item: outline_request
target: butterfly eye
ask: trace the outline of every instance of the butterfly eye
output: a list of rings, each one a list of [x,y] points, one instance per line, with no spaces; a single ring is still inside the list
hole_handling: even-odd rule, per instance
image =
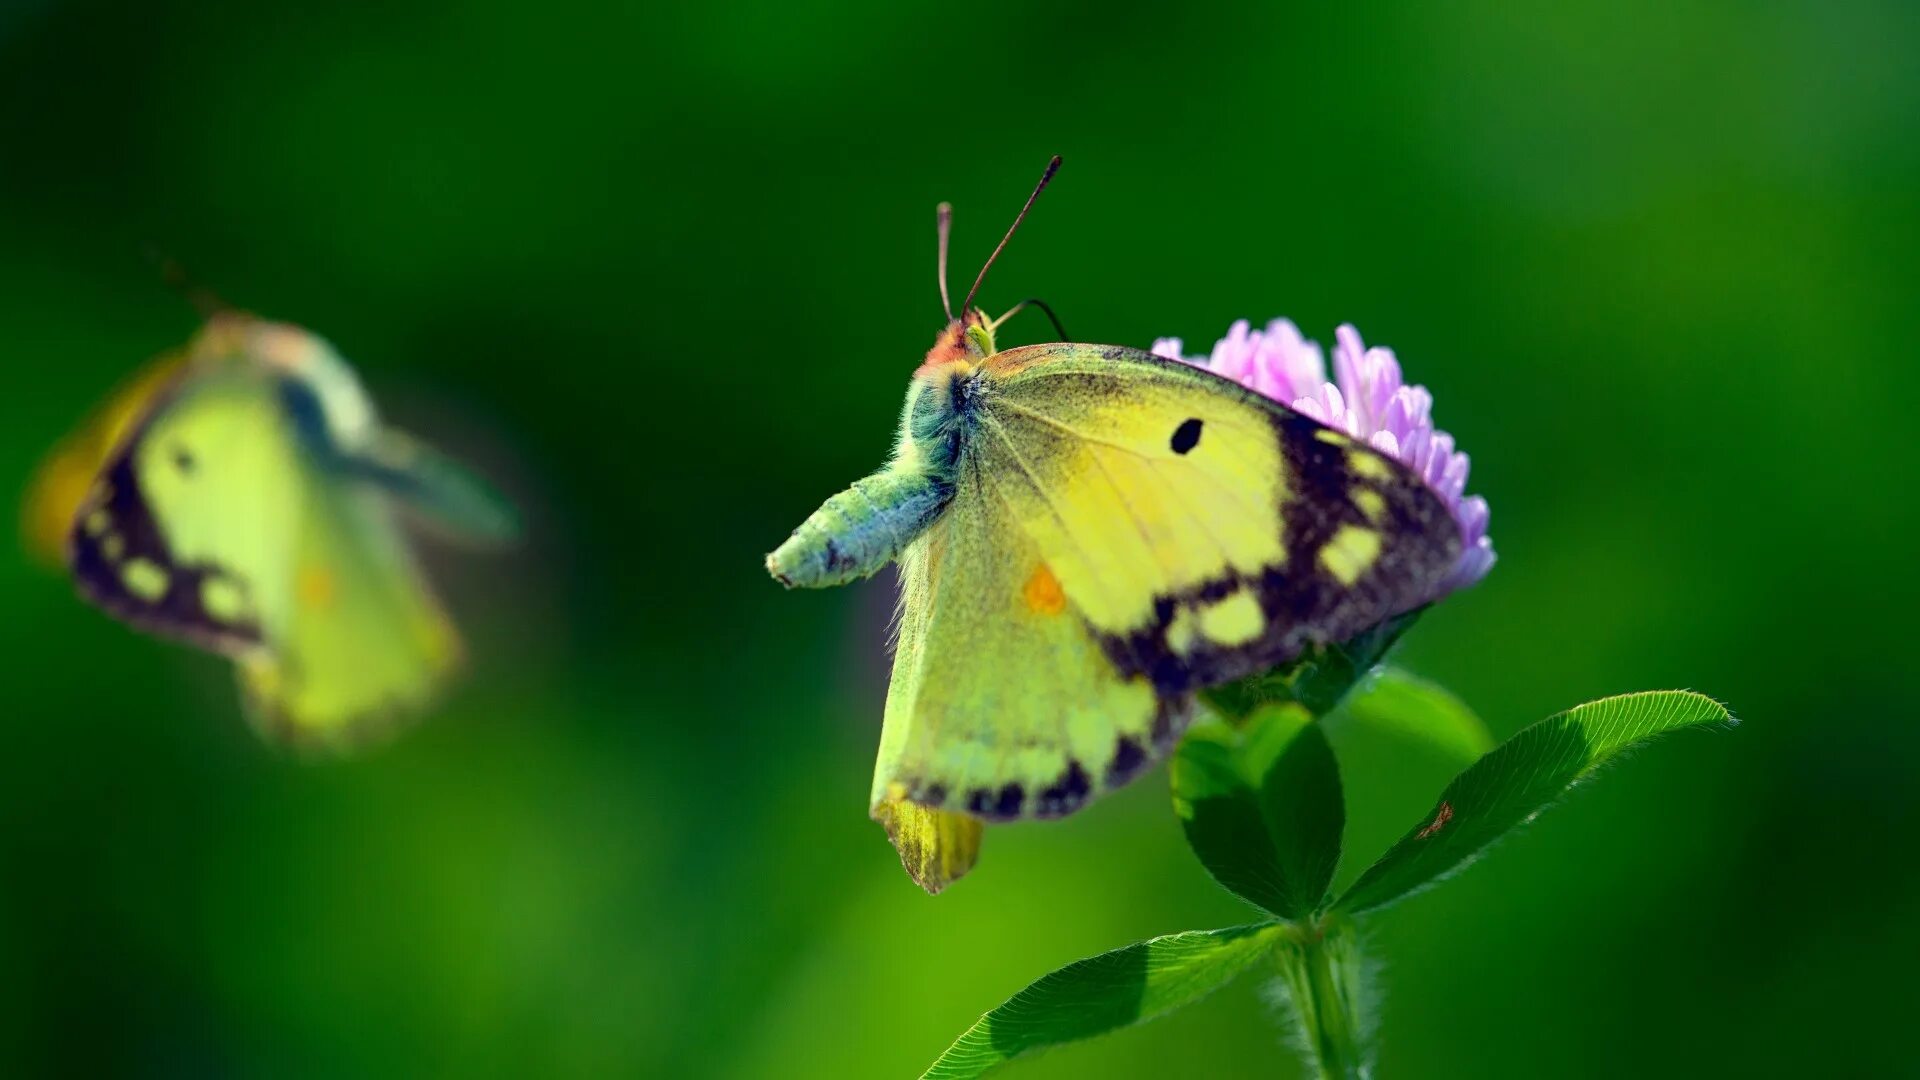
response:
[[[1180,424],[1173,433],[1170,442],[1171,449],[1178,454],[1184,455],[1196,447],[1200,439],[1203,423],[1199,418],[1189,418]]]
[[[196,461],[191,452],[183,446],[176,446],[173,450],[172,457],[173,463],[180,473],[184,475],[191,475],[195,469]]]

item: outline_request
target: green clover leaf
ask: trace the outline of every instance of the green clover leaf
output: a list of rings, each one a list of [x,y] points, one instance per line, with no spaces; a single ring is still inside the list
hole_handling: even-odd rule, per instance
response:
[[[1357,913],[1381,907],[1435,883],[1455,871],[1504,834],[1530,820],[1569,789],[1624,752],[1659,735],[1685,728],[1733,723],[1727,708],[1705,695],[1681,691],[1655,691],[1617,696],[1585,704],[1527,727],[1456,777],[1446,788],[1429,816],[1415,825],[1355,882],[1335,905],[1344,912]]]

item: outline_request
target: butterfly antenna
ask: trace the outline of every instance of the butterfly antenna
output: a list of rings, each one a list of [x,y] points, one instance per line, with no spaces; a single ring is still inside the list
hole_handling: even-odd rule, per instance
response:
[[[950,203],[942,201],[936,208],[938,243],[938,267],[939,289],[946,317],[949,323],[954,320],[949,296],[947,271],[949,243],[952,221],[952,207]]]
[[[989,322],[989,329],[997,333],[1000,325],[1028,306],[1036,307],[1048,317],[1061,341],[1071,340],[1061,321],[1050,306],[1039,298],[1029,298],[1020,302],[1001,316]]]
[[[1055,155],[1050,161],[1038,183],[1000,243],[994,250],[980,271],[962,306],[963,314],[972,308],[973,301],[988,271],[1013,235],[1039,196],[1054,176],[1061,164],[1061,156]]]
[[[163,283],[182,297],[205,319],[232,309],[219,295],[193,278],[177,259],[155,247],[147,247],[143,253],[157,270]]]

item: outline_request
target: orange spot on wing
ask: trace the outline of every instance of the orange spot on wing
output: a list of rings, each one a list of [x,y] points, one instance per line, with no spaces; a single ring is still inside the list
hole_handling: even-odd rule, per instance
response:
[[[1421,839],[1427,839],[1438,833],[1453,818],[1453,809],[1449,802],[1442,802],[1432,822],[1420,830],[1417,836]]]
[[[326,567],[310,565],[302,568],[296,581],[296,592],[299,602],[304,606],[315,608],[325,608],[331,606],[336,596],[336,584],[334,576]]]
[[[1023,588],[1023,598],[1028,608],[1035,613],[1046,615],[1056,615],[1065,610],[1066,598],[1059,582],[1045,562],[1038,564]]]

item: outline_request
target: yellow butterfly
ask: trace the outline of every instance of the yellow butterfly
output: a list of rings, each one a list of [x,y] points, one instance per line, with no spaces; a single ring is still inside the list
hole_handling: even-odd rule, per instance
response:
[[[164,358],[127,385],[49,456],[33,486],[26,514],[30,545],[43,549],[57,533],[75,583],[85,598],[136,627],[233,657],[253,721],[270,738],[308,748],[345,748],[421,708],[460,662],[459,638],[415,564],[395,512],[403,508],[461,535],[488,541],[507,540],[518,527],[511,511],[491,489],[449,460],[381,424],[353,371],[326,343],[301,329],[237,314],[219,314],[179,355]]]
[[[916,880],[932,893],[966,872],[977,858],[982,822],[1059,817],[1128,782],[1169,750],[1187,722],[1196,692],[1275,668],[1315,642],[1339,642],[1423,602],[1459,556],[1460,532],[1440,499],[1400,463],[1225,378],[1128,347],[1056,343],[998,350],[994,331],[1025,303],[992,321],[971,304],[992,258],[913,376],[892,462],[824,504],[766,559],[771,574],[787,586],[820,587],[850,582],[897,561],[902,589],[899,631],[870,806]],[[997,256],[1060,164],[1055,158],[993,256]],[[942,298],[951,209],[939,210]]]

